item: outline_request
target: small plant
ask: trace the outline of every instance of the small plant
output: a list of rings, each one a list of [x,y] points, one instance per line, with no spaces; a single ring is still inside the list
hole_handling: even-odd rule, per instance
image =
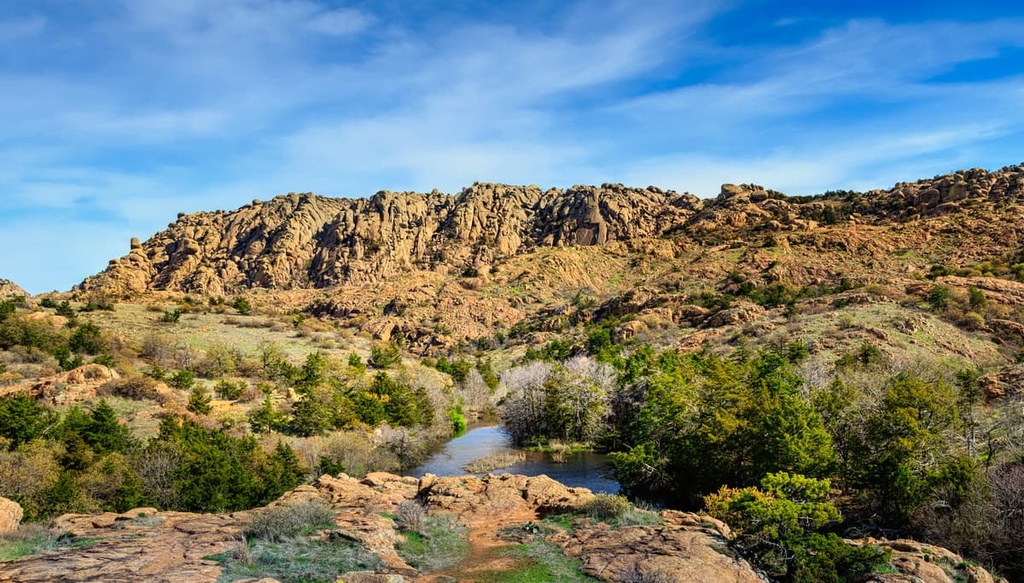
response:
[[[384,369],[401,362],[401,354],[397,345],[393,342],[382,342],[374,344],[371,348],[371,354],[369,360],[369,364],[374,367],[380,369]]]
[[[228,400],[236,400],[240,399],[248,387],[244,380],[240,380],[233,382],[222,378],[215,386],[215,392],[221,399]]]
[[[158,394],[156,387],[157,383],[154,379],[148,376],[134,376],[111,381],[105,384],[96,393],[101,396],[112,396],[121,397],[134,400],[141,400],[145,399],[154,400],[157,398]]]
[[[191,370],[183,369],[176,372],[170,376],[168,383],[173,387],[180,390],[188,390],[195,384],[195,375]]]
[[[257,513],[244,534],[251,539],[259,539],[279,542],[296,536],[312,534],[319,530],[331,528],[336,525],[333,510],[329,505],[319,500],[307,500],[296,503],[269,507]]]
[[[201,415],[206,415],[210,413],[212,409],[211,403],[211,399],[204,388],[199,385],[195,385],[191,389],[186,407],[188,411]]]
[[[400,503],[397,508],[394,520],[398,529],[403,531],[420,533],[423,528],[424,522],[427,516],[425,509],[419,503],[410,500]]]
[[[251,314],[253,309],[251,304],[246,298],[242,297],[237,297],[232,304],[232,306],[236,311],[240,315],[247,315]]]
[[[165,310],[159,322],[168,323],[177,323],[184,312],[179,308],[175,308],[174,310]]]
[[[624,496],[604,494],[597,494],[591,499],[581,504],[578,508],[579,511],[598,520],[608,521],[616,518],[628,511],[633,509],[633,505]]]
[[[466,472],[473,473],[482,473],[497,469],[507,468],[523,462],[526,458],[526,454],[521,451],[499,451],[491,454],[466,464],[463,468]]]

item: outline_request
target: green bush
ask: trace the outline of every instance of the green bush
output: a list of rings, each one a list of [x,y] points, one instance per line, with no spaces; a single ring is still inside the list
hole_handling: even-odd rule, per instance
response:
[[[100,329],[97,325],[90,322],[87,322],[77,327],[69,340],[69,348],[75,352],[92,355],[106,351],[106,343],[102,337],[102,333]]]
[[[941,285],[934,285],[929,291],[926,297],[926,301],[932,309],[937,311],[942,310],[948,307],[951,299],[952,293],[951,289],[947,286]]]
[[[238,297],[233,301],[232,306],[240,315],[247,315],[251,314],[253,308],[250,302],[246,298],[242,297]]]
[[[829,480],[818,480],[795,474],[778,473],[765,475],[760,488],[750,487],[738,489],[723,486],[717,493],[704,497],[708,514],[727,522],[737,534],[729,544],[738,552],[775,579],[803,583],[834,582],[854,580],[888,561],[889,553],[871,545],[856,547],[847,544],[835,534],[824,529],[839,522],[840,514],[834,505],[825,499],[831,486]]]
[[[195,385],[191,389],[186,407],[188,411],[201,415],[206,415],[210,413],[212,409],[211,402],[211,398],[203,387],[199,385]]]
[[[195,382],[195,375],[191,370],[183,369],[172,374],[168,380],[168,384],[173,387],[180,390],[186,390],[191,389]]]
[[[379,369],[387,368],[397,363],[401,362],[401,354],[398,346],[393,342],[375,343],[371,348],[371,354],[368,362],[372,366]]]
[[[244,380],[238,380],[233,382],[225,379],[222,379],[216,383],[214,391],[221,399],[228,400],[236,400],[242,397],[248,386]]]

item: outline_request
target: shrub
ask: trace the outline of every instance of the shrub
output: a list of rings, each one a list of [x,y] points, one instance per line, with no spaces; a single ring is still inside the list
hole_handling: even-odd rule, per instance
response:
[[[936,311],[945,309],[949,304],[952,293],[951,289],[947,286],[941,285],[934,285],[927,294],[926,300],[930,307]]]
[[[234,382],[225,379],[221,379],[215,386],[215,392],[221,399],[230,400],[237,400],[242,397],[248,387],[247,383],[243,380],[239,380]]]
[[[453,516],[448,514],[436,514],[423,517],[419,531],[403,531],[407,540],[396,549],[407,563],[422,572],[430,572],[440,570],[456,563],[468,552],[469,546],[466,535],[467,528],[458,524]]]
[[[173,387],[180,390],[188,390],[195,384],[195,375],[192,371],[185,369],[176,372],[170,376],[168,383]]]
[[[199,385],[194,385],[190,392],[186,408],[193,413],[203,415],[209,414],[212,409],[210,396],[208,395],[203,387]]]
[[[241,315],[249,315],[252,311],[252,305],[246,298],[242,297],[237,297],[232,304],[232,307]]]
[[[401,362],[401,353],[396,343],[390,342],[385,343],[381,342],[374,344],[371,348],[371,354],[368,362],[372,366],[380,369],[387,368],[397,363]]]
[[[783,472],[765,475],[761,488],[752,487],[736,489],[723,486],[718,492],[704,498],[708,513],[729,523],[738,533],[731,544],[739,552],[771,576],[782,580],[808,582],[854,580],[888,560],[889,553],[871,545],[856,547],[847,544],[834,533],[823,531],[826,527],[839,521],[840,514],[833,504],[825,500],[831,482]]]
[[[105,384],[98,389],[97,394],[101,396],[113,396],[136,400],[155,400],[158,396],[156,380],[147,376],[134,376],[111,381]]]
[[[598,494],[580,505],[578,509],[581,512],[596,519],[606,521],[614,519],[628,511],[633,510],[633,505],[624,496],[605,494]]]
[[[426,512],[422,505],[414,501],[410,500],[399,504],[397,508],[395,521],[396,527],[400,530],[411,532],[420,532],[423,528],[424,521],[427,516]]]
[[[327,504],[319,500],[306,500],[296,503],[269,507],[257,513],[245,532],[247,537],[272,541],[281,541],[285,539],[305,534],[311,534],[316,531],[336,526],[333,509]]]
[[[165,310],[159,322],[168,323],[177,323],[184,312],[179,308],[175,308],[174,310]]]

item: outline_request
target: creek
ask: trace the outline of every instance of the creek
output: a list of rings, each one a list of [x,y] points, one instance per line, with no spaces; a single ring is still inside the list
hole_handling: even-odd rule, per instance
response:
[[[612,477],[612,466],[607,455],[590,452],[566,454],[564,462],[557,463],[552,460],[550,454],[526,451],[526,461],[506,468],[491,470],[492,474],[512,473],[533,476],[544,474],[568,486],[588,488],[596,493],[618,493],[620,489],[618,482]],[[473,461],[497,452],[515,449],[509,436],[497,425],[475,427],[464,434],[447,442],[424,463],[410,471],[408,475],[420,478],[427,473],[443,476],[458,476],[468,474],[462,467]]]

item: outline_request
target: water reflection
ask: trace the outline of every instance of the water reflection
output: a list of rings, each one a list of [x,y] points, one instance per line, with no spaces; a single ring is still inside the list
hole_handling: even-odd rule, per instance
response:
[[[612,467],[606,455],[586,452],[567,455],[564,463],[553,463],[548,455],[535,452],[527,452],[527,460],[512,467],[490,472],[495,474],[510,473],[532,476],[544,474],[568,486],[588,488],[595,492],[618,493],[621,488],[612,476]],[[497,426],[488,426],[470,430],[465,434],[452,440],[423,464],[413,469],[409,475],[420,477],[427,473],[438,475],[464,475],[468,473],[462,468],[468,463],[496,452],[513,448],[510,438]]]

